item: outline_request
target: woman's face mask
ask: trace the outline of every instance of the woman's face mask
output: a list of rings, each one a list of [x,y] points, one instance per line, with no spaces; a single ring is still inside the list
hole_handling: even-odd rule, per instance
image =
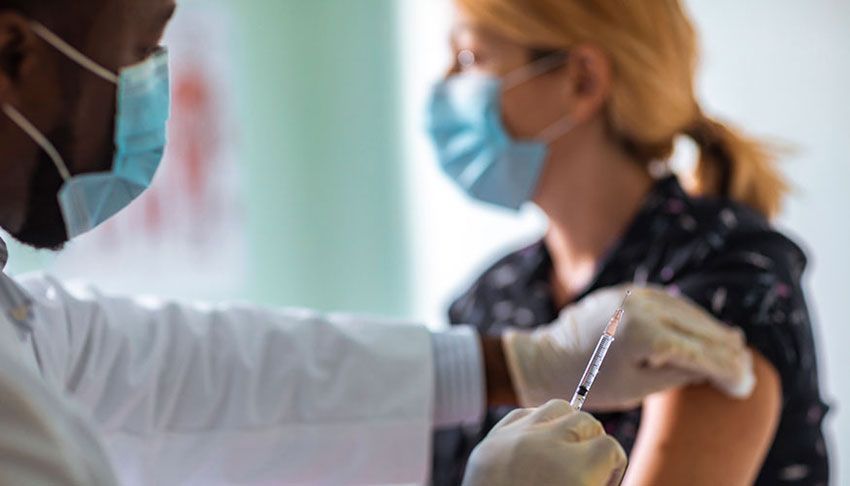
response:
[[[543,58],[501,77],[476,73],[463,73],[452,76],[436,85],[430,100],[427,124],[442,169],[458,186],[472,198],[502,207],[517,210],[533,197],[549,151],[549,145],[569,132],[572,127],[571,121],[565,117],[544,130],[532,141],[519,141],[510,136],[502,120],[501,97],[503,93],[564,65],[566,53],[559,52]]]
[[[95,228],[130,204],[149,187],[163,157],[166,140],[166,124],[169,114],[169,80],[167,51],[162,49],[141,63],[123,69],[117,75],[94,62],[40,24],[34,22],[33,29],[38,36],[85,69],[117,86],[117,105],[115,125],[115,152],[111,172],[72,175],[64,159],[51,142],[16,108],[8,104],[2,105],[3,112],[36,142],[52,160],[64,183],[58,195],[59,204],[70,240]]]

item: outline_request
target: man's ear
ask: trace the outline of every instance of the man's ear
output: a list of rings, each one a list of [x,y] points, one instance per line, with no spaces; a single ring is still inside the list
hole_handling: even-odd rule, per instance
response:
[[[18,12],[8,11],[0,11],[0,101],[8,102],[13,96],[13,92],[23,76],[34,66],[34,54],[37,43],[37,37],[31,28],[29,20]]]

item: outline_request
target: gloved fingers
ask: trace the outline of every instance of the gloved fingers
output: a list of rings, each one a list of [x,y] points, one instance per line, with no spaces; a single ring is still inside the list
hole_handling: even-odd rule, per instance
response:
[[[680,332],[677,328],[664,328],[656,330],[650,338],[651,344],[647,350],[646,361],[650,367],[657,367],[671,363],[686,367],[685,369],[715,373],[720,369],[734,365],[735,356],[740,354],[746,348],[738,342],[727,343],[704,340],[699,337]],[[711,366],[707,370],[703,369],[706,365]]]
[[[733,327],[716,319],[708,313],[693,307],[688,304],[689,308],[678,310],[671,308],[667,310],[666,314],[660,317],[669,329],[705,342],[735,347],[743,347],[745,340],[743,332],[738,328]]]
[[[640,406],[645,397],[652,394],[683,386],[708,381],[704,376],[675,367],[662,366],[658,368],[643,367],[637,363],[627,377],[621,377],[613,383],[606,382],[604,377],[600,378],[591,392],[584,406],[585,410],[595,412],[614,412],[633,409]]]
[[[605,486],[619,486],[622,484],[628,464],[628,459],[626,459],[626,463],[621,466],[619,466],[613,471],[611,473]]]
[[[588,358],[583,353],[579,354],[563,343],[569,338],[562,336],[558,329],[550,329],[548,333],[510,330],[503,335],[502,340],[506,363],[521,406],[529,408],[540,407],[553,398],[565,398],[572,393]]]
[[[753,392],[756,384],[756,379],[753,364],[753,358],[751,350],[745,350],[741,357],[741,367],[731,374],[723,377],[716,377],[711,380],[716,387],[728,395],[733,398],[744,399],[748,398]]]
[[[570,442],[585,442],[605,435],[605,430],[601,423],[589,414],[582,412],[573,412],[572,414],[566,415],[556,419],[553,423],[556,433],[561,437],[565,438]]]
[[[542,405],[544,401],[539,399],[539,393],[536,393],[541,386],[538,382],[542,379],[539,363],[540,353],[538,347],[538,341],[530,332],[514,330],[508,330],[502,336],[503,349],[510,376],[518,397],[520,405],[524,407],[534,407]]]
[[[536,424],[547,423],[566,416],[576,415],[575,410],[571,407],[569,403],[563,400],[550,400],[545,404],[532,411],[530,415],[530,420]]]
[[[645,358],[650,368],[678,368],[701,376],[715,384],[723,391],[733,396],[740,397],[748,396],[754,385],[754,377],[752,369],[752,360],[749,350],[744,347],[727,346],[717,343],[708,343],[667,333],[658,335],[651,354]]]
[[[519,421],[527,417],[532,413],[534,409],[524,408],[518,408],[508,413],[494,428],[494,430],[506,427]]]
[[[595,438],[588,442],[581,444],[586,447],[585,452],[587,471],[591,473],[591,480],[587,484],[610,484],[613,477],[621,478],[627,466],[627,456],[621,445],[613,438],[607,435],[603,435]]]
[[[690,336],[707,342],[720,343],[731,345],[743,343],[743,337],[741,331],[717,320],[704,309],[685,297],[671,295],[665,291],[653,288],[641,288],[634,291],[633,297],[629,299],[626,308],[626,315],[649,324],[661,324],[684,335]]]
[[[647,384],[647,390],[651,390],[647,395],[665,391],[671,389],[707,381],[703,375],[680,367],[670,365],[658,368],[647,368],[642,373]]]

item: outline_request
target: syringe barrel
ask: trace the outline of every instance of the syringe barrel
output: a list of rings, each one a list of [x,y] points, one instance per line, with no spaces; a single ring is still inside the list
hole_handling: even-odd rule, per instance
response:
[[[580,410],[592,386],[601,367],[610,346],[614,342],[615,338],[607,334],[603,334],[597,345],[590,361],[584,373],[577,389],[570,403],[575,410]]]

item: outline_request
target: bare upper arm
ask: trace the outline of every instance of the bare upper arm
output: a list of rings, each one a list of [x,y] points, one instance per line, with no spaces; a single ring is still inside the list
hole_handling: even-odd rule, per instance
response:
[[[644,403],[642,422],[637,442],[631,456],[629,468],[624,484],[629,486],[648,485],[746,485],[754,482],[773,439],[781,411],[781,383],[775,368],[757,352],[753,352],[757,385],[751,397],[745,400],[736,400],[728,397],[709,385],[694,386],[665,392],[649,397]]]

